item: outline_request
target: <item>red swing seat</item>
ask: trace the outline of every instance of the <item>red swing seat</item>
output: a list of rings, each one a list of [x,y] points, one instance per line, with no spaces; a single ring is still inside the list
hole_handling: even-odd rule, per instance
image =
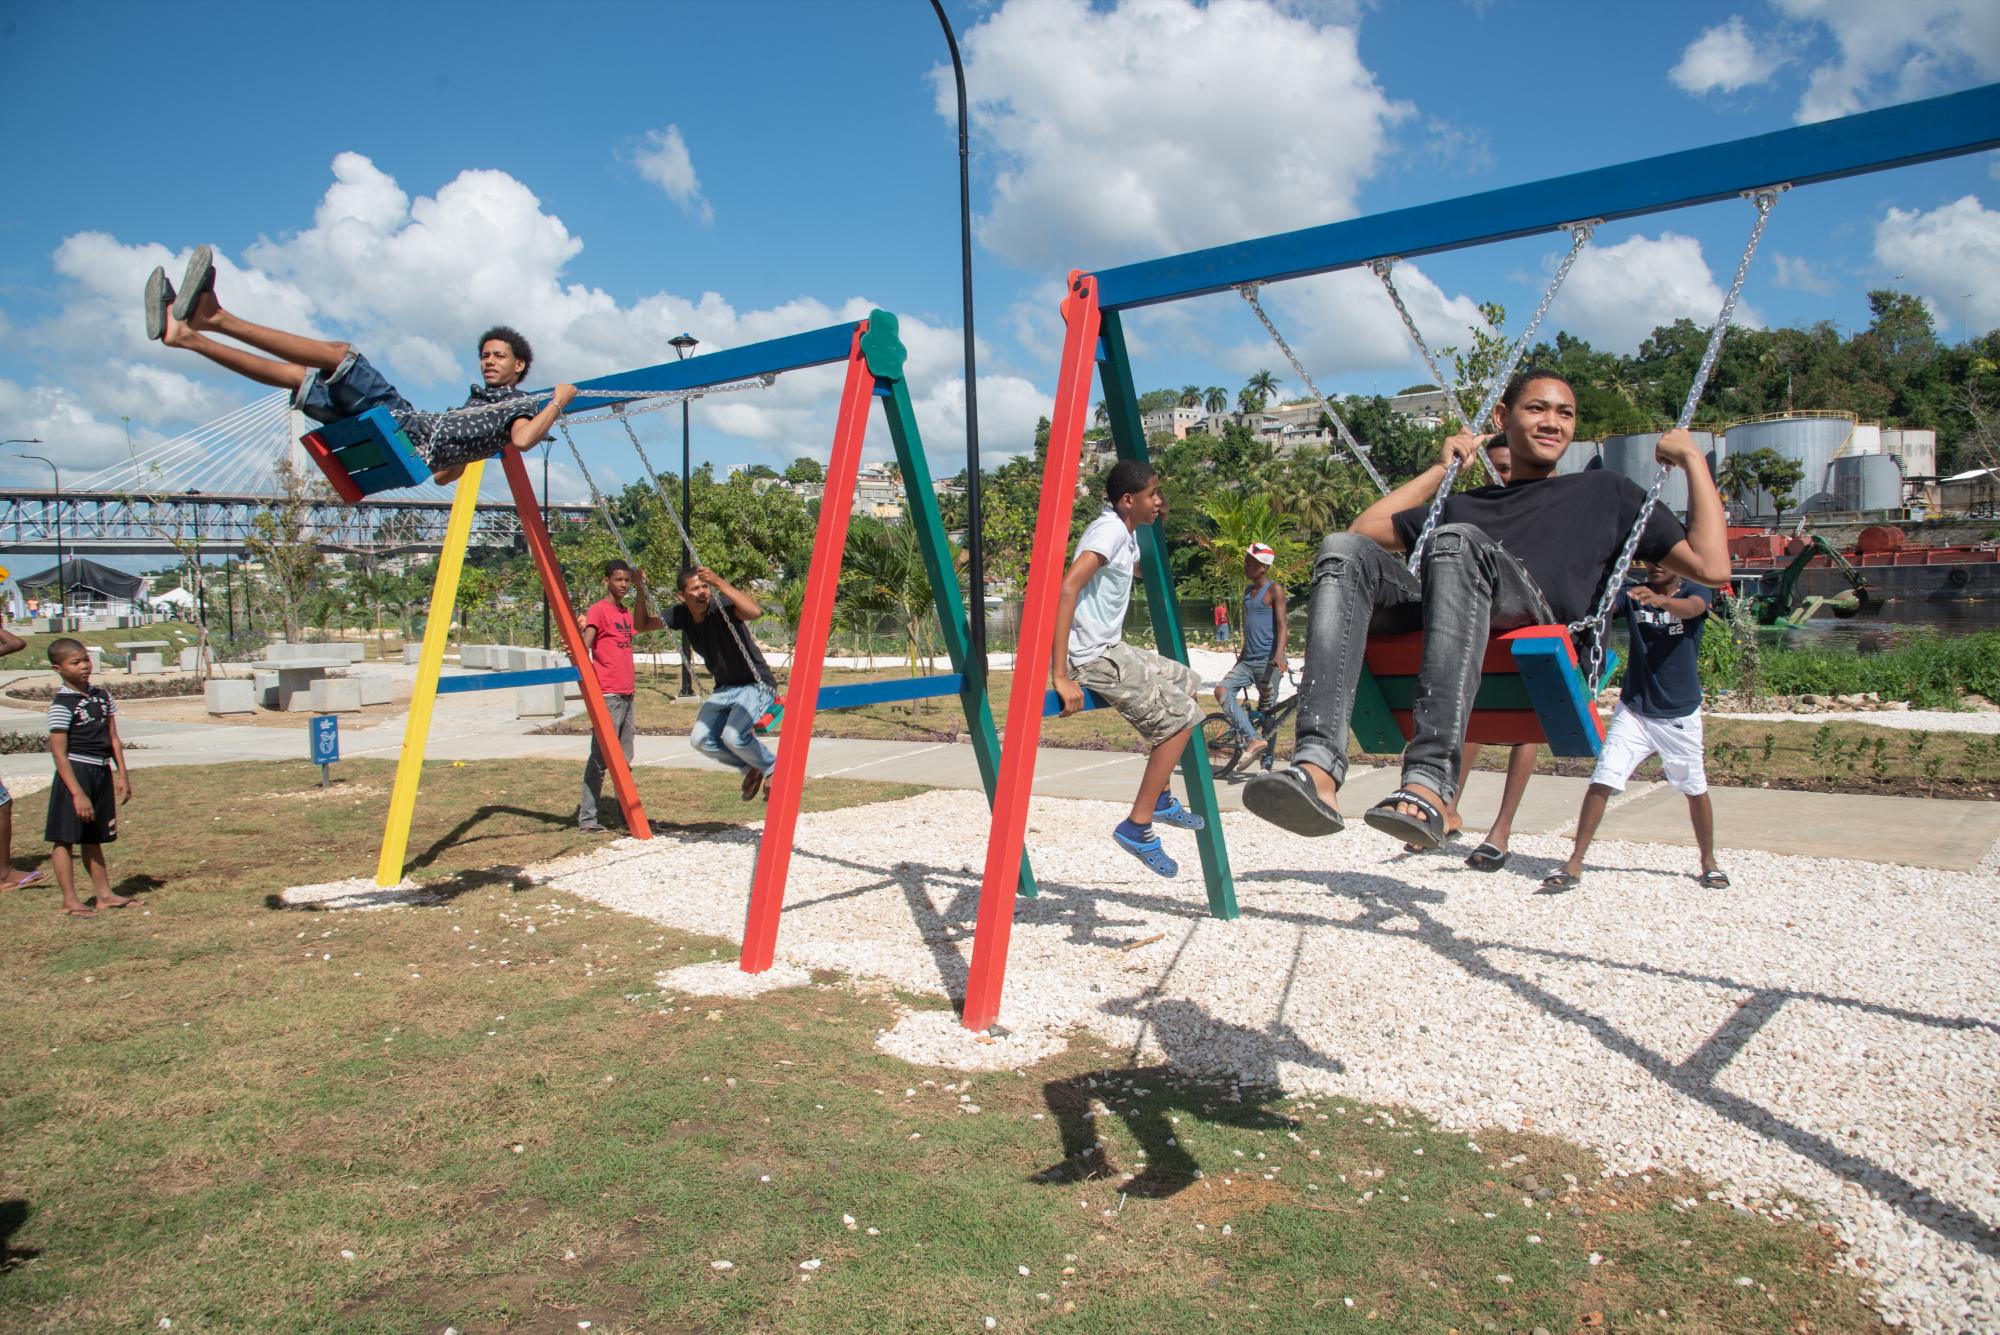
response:
[[[1483,744],[1545,743],[1556,756],[1596,758],[1602,750],[1604,726],[1579,665],[1576,649],[1566,625],[1530,626],[1491,637],[1482,664],[1482,678],[1463,740]],[[1422,632],[1374,636],[1367,647],[1351,720],[1352,733],[1369,754],[1399,754],[1414,734],[1412,707],[1423,655]],[[1604,672],[1607,679],[1616,664],[1616,655],[1607,649]]]

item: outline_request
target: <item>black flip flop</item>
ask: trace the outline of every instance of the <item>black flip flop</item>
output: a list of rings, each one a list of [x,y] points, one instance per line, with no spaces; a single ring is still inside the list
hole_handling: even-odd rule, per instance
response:
[[[144,291],[145,326],[147,338],[152,341],[162,341],[166,330],[168,309],[175,299],[175,291],[166,276],[163,267],[156,266],[147,278]]]
[[[1465,859],[1465,865],[1475,870],[1488,873],[1497,872],[1505,867],[1511,859],[1511,851],[1501,849],[1489,842],[1483,842]]]
[[[1399,789],[1364,813],[1364,821],[1372,828],[1401,840],[1407,846],[1413,846],[1422,851],[1435,850],[1445,841],[1445,821],[1442,811],[1429,800],[1406,789]],[[1403,802],[1417,806],[1426,814],[1421,818],[1413,817],[1394,809]]]
[[[1344,816],[1321,799],[1311,779],[1294,765],[1281,770],[1258,774],[1248,779],[1243,791],[1243,805],[1245,810],[1290,832],[1310,838],[1340,833],[1345,829]]]
[[[1697,883],[1704,888],[1711,889],[1722,889],[1729,888],[1731,884],[1730,879],[1719,867],[1702,873],[1697,879]]]
[[[1583,877],[1563,872],[1557,872],[1545,878],[1535,893],[1549,895],[1564,893],[1581,885]]]
[[[212,247],[202,244],[193,251],[184,274],[183,282],[173,302],[172,311],[175,318],[182,321],[189,319],[200,296],[213,288],[215,279]]]
[[[741,787],[741,801],[748,802],[753,800],[763,785],[765,777],[761,771],[751,769],[746,771]]]

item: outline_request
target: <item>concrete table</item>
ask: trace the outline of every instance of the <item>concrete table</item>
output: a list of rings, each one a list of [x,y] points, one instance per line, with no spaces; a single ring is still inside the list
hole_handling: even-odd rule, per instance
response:
[[[169,647],[169,641],[125,641],[119,646],[128,656],[127,675],[156,675],[164,671],[163,658],[164,650]]]
[[[275,673],[277,677],[277,708],[282,711],[310,711],[312,682],[324,680],[329,669],[349,667],[349,662],[343,658],[291,658],[261,661],[250,665],[253,669]]]

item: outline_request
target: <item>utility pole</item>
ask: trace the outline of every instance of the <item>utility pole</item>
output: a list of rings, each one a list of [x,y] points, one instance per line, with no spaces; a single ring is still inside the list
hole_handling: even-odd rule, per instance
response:
[[[690,482],[690,431],[689,400],[684,397],[682,401],[683,449],[681,484],[682,495],[681,518],[683,526],[691,534],[692,524]],[[691,671],[691,649],[688,633],[684,628],[681,635],[681,681],[679,694],[682,699],[690,698],[695,694]],[[684,332],[669,340],[677,355],[677,360],[684,360],[699,342],[691,335]],[[684,540],[682,566],[693,565],[693,556],[691,546]]]

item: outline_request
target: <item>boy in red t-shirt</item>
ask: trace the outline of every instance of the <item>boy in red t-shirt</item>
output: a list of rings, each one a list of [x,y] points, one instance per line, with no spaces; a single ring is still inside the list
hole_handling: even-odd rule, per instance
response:
[[[645,581],[625,560],[612,560],[604,567],[607,596],[588,608],[583,625],[583,639],[628,764],[635,754],[634,695],[636,687],[632,644],[635,634],[664,628],[664,624],[654,612],[646,595]],[[584,772],[578,812],[579,829],[593,834],[605,831],[597,815],[606,763],[595,735]],[[637,588],[637,617],[626,605],[626,597]]]

